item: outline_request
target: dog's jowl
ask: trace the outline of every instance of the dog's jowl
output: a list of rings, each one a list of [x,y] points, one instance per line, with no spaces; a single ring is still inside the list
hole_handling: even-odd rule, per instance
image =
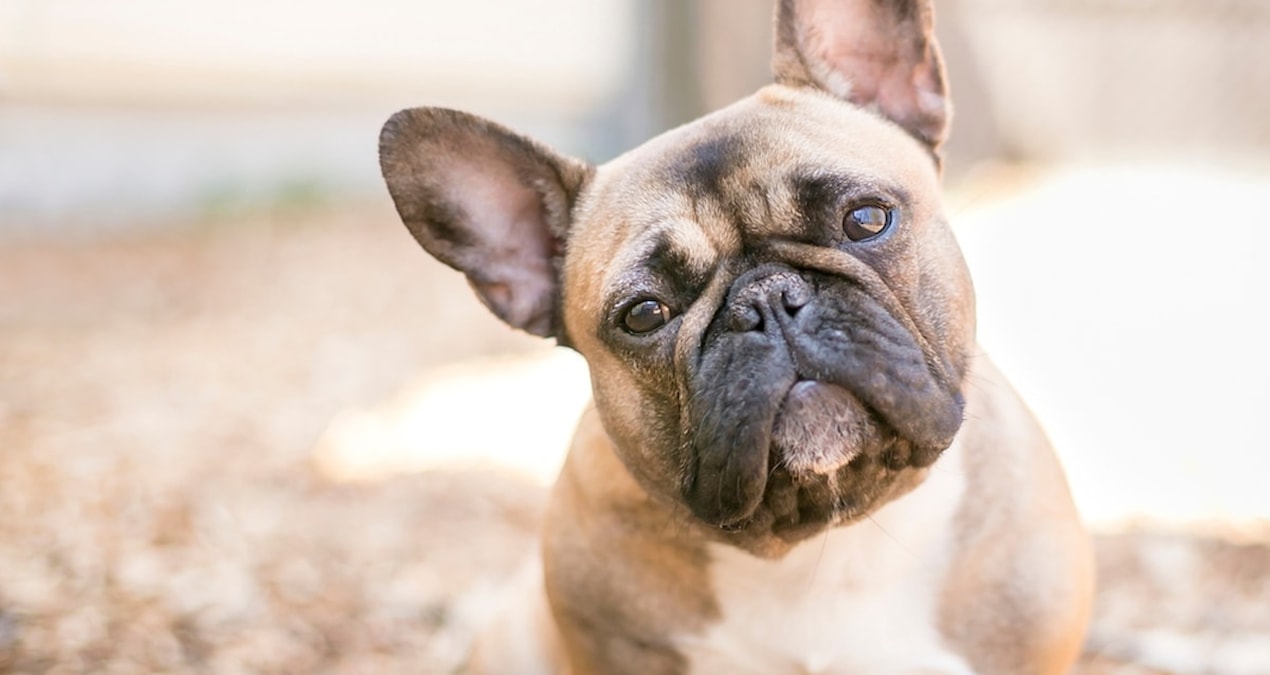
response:
[[[380,149],[384,177],[403,221],[426,251],[466,274],[480,299],[507,324],[573,347],[588,360],[594,392],[550,501],[539,560],[519,598],[479,641],[470,668],[485,673],[957,673],[1066,673],[1080,649],[1092,593],[1091,556],[1056,459],[1026,407],[976,347],[972,283],[942,209],[938,180],[941,148],[951,116],[929,0],[786,0],[777,9],[773,84],[744,100],[669,132],[599,167],[572,159],[482,118],[441,108],[405,109],[384,126]]]

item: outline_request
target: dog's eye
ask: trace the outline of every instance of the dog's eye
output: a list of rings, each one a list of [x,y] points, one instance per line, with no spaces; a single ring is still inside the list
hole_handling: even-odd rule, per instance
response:
[[[663,326],[670,320],[670,310],[666,305],[656,300],[647,299],[635,303],[626,310],[622,318],[622,323],[625,329],[631,333],[636,335],[649,333]]]
[[[848,238],[853,241],[861,241],[881,234],[892,222],[892,211],[878,205],[865,205],[854,208],[844,216],[843,229]]]

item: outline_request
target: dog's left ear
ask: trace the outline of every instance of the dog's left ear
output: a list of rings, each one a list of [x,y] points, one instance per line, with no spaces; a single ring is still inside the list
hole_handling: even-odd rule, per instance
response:
[[[933,32],[934,20],[931,0],[780,0],[777,10],[773,72],[778,83],[794,86],[815,86],[859,106],[874,109],[928,146],[937,155],[947,133],[951,115],[942,60]]]
[[[421,246],[442,262],[464,273],[479,298],[496,316],[516,328],[568,344],[562,329],[559,273],[573,205],[593,169],[583,161],[563,156],[536,142],[488,120],[467,113],[439,108],[416,108],[398,112],[384,125],[380,138],[380,164],[389,192],[404,223]]]

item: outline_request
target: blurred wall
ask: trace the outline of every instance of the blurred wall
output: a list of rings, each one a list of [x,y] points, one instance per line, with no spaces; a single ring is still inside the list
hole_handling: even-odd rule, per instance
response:
[[[1056,160],[1086,158],[1230,156],[1261,159],[1270,151],[1270,3],[1259,0],[944,0],[939,6],[966,36],[967,54],[981,73],[998,137],[1010,155],[1029,159]]]
[[[379,123],[394,110],[411,105],[449,105],[491,116],[574,154],[601,161],[658,132],[740,97],[768,81],[772,0],[469,0],[382,0],[360,4],[323,0],[112,0],[0,0],[0,232],[80,226],[97,228],[233,212],[255,204],[381,194],[374,150]],[[1198,157],[1263,160],[1270,148],[1270,3],[1260,0],[940,0],[938,25],[958,108],[948,161],[953,181],[988,159],[1057,162],[1091,159]]]
[[[475,0],[467,2],[384,0],[362,4],[315,0],[225,0],[172,3],[161,0],[0,0],[0,233],[23,229],[106,228],[217,214],[264,203],[381,194],[375,151],[379,124],[395,110],[412,105],[442,105],[472,110],[516,126],[568,151],[595,157],[615,146],[604,132],[632,76],[638,19],[632,0]]]
[[[528,0],[470,0],[463,2],[392,0],[352,3],[323,0],[200,0],[178,3],[159,0],[0,0],[0,51],[6,99],[112,103],[260,104],[349,102],[407,92],[475,102],[516,100],[520,108],[556,110],[594,106],[615,90],[628,59],[630,3],[613,0],[556,0],[546,5]]]
[[[948,149],[950,175],[955,179],[984,160],[1051,162],[1213,158],[1263,162],[1270,152],[1270,2],[1255,0],[940,0],[936,3],[938,32],[955,101],[954,130]],[[739,97],[767,81],[772,0],[696,0],[692,41],[696,43],[694,69],[702,75],[691,94],[695,106],[677,117],[686,119]]]

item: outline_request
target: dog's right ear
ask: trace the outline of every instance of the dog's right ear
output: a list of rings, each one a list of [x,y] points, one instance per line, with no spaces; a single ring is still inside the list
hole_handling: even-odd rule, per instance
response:
[[[772,64],[776,82],[792,86],[811,86],[881,114],[924,143],[937,156],[946,137],[951,115],[941,55],[934,34],[932,0],[780,0],[776,12],[776,38]]]
[[[560,301],[559,273],[574,202],[593,169],[586,163],[566,157],[488,120],[449,109],[420,108],[398,111],[384,126],[380,136],[380,167],[400,217],[419,244],[439,260],[464,273],[483,303],[507,324],[537,335],[563,340]]]

